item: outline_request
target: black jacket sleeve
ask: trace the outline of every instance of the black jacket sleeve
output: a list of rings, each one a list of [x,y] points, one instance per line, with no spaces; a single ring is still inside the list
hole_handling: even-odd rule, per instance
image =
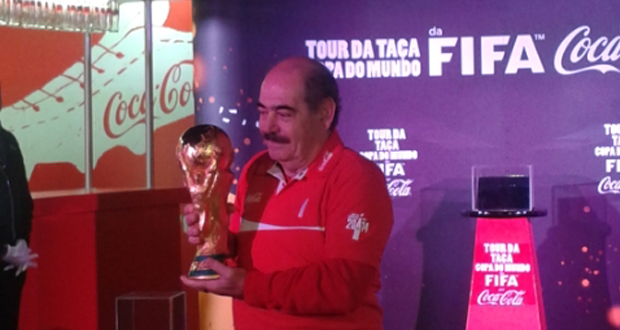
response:
[[[18,142],[12,134],[0,126],[0,243],[4,244],[14,244],[17,239],[24,239],[28,241],[32,225],[33,209],[33,201],[30,193],[22,154]]]

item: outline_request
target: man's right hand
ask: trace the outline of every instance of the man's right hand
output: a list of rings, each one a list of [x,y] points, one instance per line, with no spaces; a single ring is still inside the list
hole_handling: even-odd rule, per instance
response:
[[[184,207],[183,213],[187,227],[186,233],[190,244],[199,245],[204,243],[203,239],[200,236],[201,232],[200,225],[200,216],[193,204],[186,204]],[[233,232],[228,232],[228,242],[229,256],[232,257],[236,256],[236,238]],[[234,212],[234,205],[229,203],[227,206],[227,212],[229,216]]]

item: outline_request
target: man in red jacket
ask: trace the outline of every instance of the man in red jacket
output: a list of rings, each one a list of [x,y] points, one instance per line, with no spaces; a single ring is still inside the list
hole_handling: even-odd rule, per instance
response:
[[[259,127],[268,150],[256,154],[244,168],[238,184],[234,212],[231,217],[231,232],[235,233],[236,266],[230,267],[210,258],[207,265],[221,276],[214,280],[195,280],[181,277],[185,284],[196,289],[232,297],[235,329],[382,329],[382,310],[376,297],[380,287],[380,262],[393,222],[392,207],[384,176],[376,165],[343,145],[335,129],[339,113],[339,96],[337,84],[330,72],[321,63],[305,58],[289,58],[276,65],[267,75],[262,84],[258,103]],[[197,218],[191,206],[185,210],[190,242],[199,244]]]

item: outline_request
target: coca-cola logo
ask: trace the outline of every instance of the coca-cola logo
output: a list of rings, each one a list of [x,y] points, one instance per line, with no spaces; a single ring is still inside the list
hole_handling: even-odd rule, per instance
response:
[[[393,179],[387,185],[390,196],[395,197],[403,197],[411,195],[411,188],[410,186],[413,181],[412,179]]]
[[[615,194],[619,194],[620,192],[620,180],[612,180],[610,176],[607,176],[600,181],[598,187],[598,192],[601,194],[608,194],[612,193]]]
[[[584,25],[577,28],[565,37],[557,49],[554,60],[554,64],[557,72],[564,75],[568,75],[593,70],[600,71],[601,73],[614,72],[620,73],[620,69],[607,62],[614,62],[620,59],[620,35],[610,40],[606,37],[602,36],[593,41],[589,36],[591,30],[589,26]],[[577,67],[572,69],[564,67],[565,59]]]
[[[478,306],[479,305],[510,306],[519,306],[523,305],[525,290],[506,290],[505,292],[491,293],[489,289],[484,289],[479,295],[477,299]]]
[[[120,137],[136,126],[145,122],[145,115],[146,111],[145,102],[145,92],[141,95],[135,94],[130,96],[124,95],[122,91],[116,91],[111,96],[106,105],[103,121],[104,129],[107,136],[114,139]],[[179,107],[183,107],[187,105],[191,99],[192,95],[192,90],[191,83],[186,80],[182,80],[183,65],[192,65],[192,61],[186,60],[170,67],[166,73],[163,79],[158,93],[154,93],[153,98],[154,116],[156,119],[155,110],[159,107],[162,114],[169,114]]]

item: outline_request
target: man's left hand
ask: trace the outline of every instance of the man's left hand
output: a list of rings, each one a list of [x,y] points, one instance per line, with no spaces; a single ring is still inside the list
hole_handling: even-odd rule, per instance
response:
[[[189,287],[199,290],[225,296],[243,299],[243,289],[245,278],[247,273],[244,269],[229,267],[214,259],[210,258],[205,261],[205,266],[216,272],[219,276],[219,278],[213,279],[192,279],[185,276],[181,276],[181,281]]]

